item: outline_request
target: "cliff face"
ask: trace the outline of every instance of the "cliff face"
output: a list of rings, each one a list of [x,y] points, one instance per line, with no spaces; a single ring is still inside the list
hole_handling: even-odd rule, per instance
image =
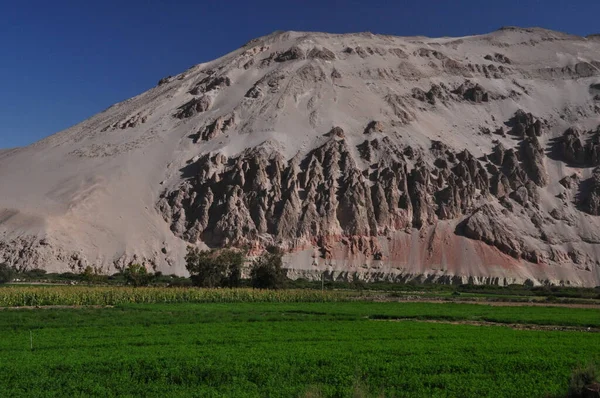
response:
[[[452,39],[404,38],[366,34],[346,35],[287,32],[260,38],[218,60],[194,67],[178,76],[161,79],[157,88],[113,107],[78,126],[23,149],[0,153],[0,184],[3,193],[0,244],[0,258],[23,267],[76,268],[93,265],[109,270],[137,260],[167,272],[181,272],[185,245],[248,246],[255,255],[271,244],[287,251],[286,261],[291,276],[314,277],[326,269],[339,279],[357,275],[366,279],[406,280],[416,278],[449,282],[600,284],[600,58],[600,42],[539,29],[508,29],[486,35]],[[22,166],[31,155],[37,156],[24,170]]]

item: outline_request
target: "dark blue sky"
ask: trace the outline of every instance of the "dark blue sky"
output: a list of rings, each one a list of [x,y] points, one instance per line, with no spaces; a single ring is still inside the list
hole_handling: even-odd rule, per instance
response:
[[[402,35],[457,36],[490,32],[506,25],[539,26],[581,35],[600,32],[600,0],[509,0],[489,1],[481,0],[361,1],[307,0],[303,1],[239,0],[220,1],[154,0],[82,0],[74,1],[53,0],[0,0],[0,76],[3,81],[0,91],[0,148],[25,145],[77,123],[119,101],[129,98],[150,88],[163,76],[178,73],[197,63],[208,61],[235,49],[251,39],[278,30],[324,31],[337,33],[367,31],[375,33]]]

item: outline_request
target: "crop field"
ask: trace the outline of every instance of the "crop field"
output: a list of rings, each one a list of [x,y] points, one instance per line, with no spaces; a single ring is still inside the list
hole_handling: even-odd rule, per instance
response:
[[[583,331],[600,328],[600,309],[541,307],[495,307],[486,305],[341,301],[315,302],[239,302],[224,303],[120,304],[106,308],[3,309],[0,313],[0,396],[13,397],[76,396],[247,397],[526,397],[565,396],[570,373],[577,365],[600,359],[600,333]],[[547,325],[577,327],[582,331],[517,330],[508,324]],[[500,322],[508,326],[492,326],[484,322]],[[461,324],[462,320],[482,324]]]
[[[356,296],[356,292],[348,291],[327,291],[323,292],[316,290],[259,290],[246,288],[228,289],[217,288],[213,289],[144,287],[136,288],[121,286],[117,287],[29,286],[8,286],[0,288],[0,307],[67,305],[99,305],[103,306],[136,303],[200,303],[223,302],[307,302],[344,301]]]

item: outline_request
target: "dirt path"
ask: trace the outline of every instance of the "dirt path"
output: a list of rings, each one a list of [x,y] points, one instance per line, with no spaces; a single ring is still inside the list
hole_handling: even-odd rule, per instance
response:
[[[600,309],[600,304],[596,303],[585,304],[577,303],[563,303],[541,302],[525,302],[503,301],[469,300],[457,300],[438,298],[424,299],[421,297],[409,297],[405,298],[399,297],[388,297],[382,296],[380,297],[375,297],[365,298],[365,301],[386,302],[400,302],[422,303],[445,304],[449,303],[464,304],[471,304],[495,306],[520,307],[521,306],[546,307],[578,308],[587,309]]]
[[[433,320],[427,320],[412,318],[377,319],[369,318],[373,321],[394,322],[404,322],[406,321],[443,324],[461,325],[484,326],[490,327],[493,326],[508,327],[517,330],[557,331],[578,332],[600,333],[600,328],[594,327],[571,326],[553,325],[539,325],[531,324],[509,323],[505,323],[485,321],[467,321],[469,320],[459,321]]]

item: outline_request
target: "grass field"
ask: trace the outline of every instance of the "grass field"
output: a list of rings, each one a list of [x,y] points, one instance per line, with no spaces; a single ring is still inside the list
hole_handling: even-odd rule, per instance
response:
[[[388,397],[537,397],[565,395],[570,371],[579,364],[600,359],[600,333],[526,330],[516,330],[506,327],[421,322],[417,320],[391,321],[404,318],[529,323],[541,325],[600,326],[600,310],[545,307],[494,307],[482,305],[411,303],[326,302],[320,303],[234,303],[125,304],[110,308],[3,310],[0,315],[0,396],[146,396],[321,397],[383,396]]]

